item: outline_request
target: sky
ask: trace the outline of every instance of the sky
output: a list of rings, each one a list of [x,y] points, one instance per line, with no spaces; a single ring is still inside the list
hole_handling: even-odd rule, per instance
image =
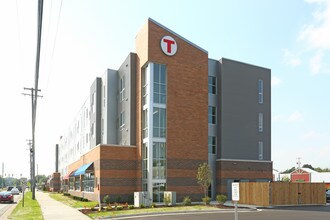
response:
[[[208,51],[209,58],[216,59],[227,58],[272,69],[272,152],[273,168],[282,171],[297,165],[297,158],[301,158],[301,163],[323,168],[330,168],[330,100],[330,0],[320,0],[249,0],[218,1],[214,0],[170,0],[166,1],[150,0],[55,0],[44,0],[44,5],[39,82],[40,93],[43,97],[38,99],[36,126],[36,154],[37,174],[49,175],[55,171],[55,146],[68,127],[89,95],[89,88],[96,77],[102,76],[107,68],[118,69],[128,54],[135,51],[135,37],[149,17],[153,19]],[[31,92],[23,89],[34,87],[37,33],[37,0],[0,0],[0,92],[1,102],[0,115],[1,119],[0,136],[0,162],[4,164],[4,175],[29,177],[29,154],[27,140],[31,138],[31,97],[21,94]]]

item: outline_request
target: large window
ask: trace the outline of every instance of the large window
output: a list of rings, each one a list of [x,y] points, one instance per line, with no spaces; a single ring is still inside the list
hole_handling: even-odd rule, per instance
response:
[[[263,132],[263,113],[259,113],[258,118],[258,130],[259,132]]]
[[[166,104],[166,66],[161,64],[154,64],[154,72],[153,77],[154,75],[153,90],[153,98],[154,103],[157,103]]]
[[[125,77],[124,75],[121,79],[120,77],[119,88],[119,100],[122,101],[125,99]]]
[[[214,136],[208,136],[208,153],[211,154],[216,154],[216,137]]]
[[[156,179],[165,179],[166,171],[166,143],[156,142],[154,142],[153,145],[153,178]]]
[[[208,109],[208,123],[211,124],[216,124],[216,107],[212,106],[209,106]]]
[[[94,173],[87,173],[82,176],[82,191],[90,192],[94,192],[94,181],[95,181],[94,177]]]
[[[146,110],[143,110],[142,115],[142,136],[143,138],[147,138],[148,136],[148,114],[147,116],[148,112],[148,109],[144,109]]]
[[[148,175],[148,165],[147,167],[148,159],[148,145],[147,143],[143,143],[142,150],[142,171],[143,179],[147,179]]]
[[[74,177],[70,177],[69,180],[69,188],[70,190],[74,190],[74,182],[75,178]]]
[[[216,94],[216,77],[210,76],[208,76],[208,93],[211,94]]]
[[[153,137],[165,138],[166,136],[166,109],[162,108],[153,107]]]
[[[258,81],[258,100],[259,104],[262,104],[263,102],[263,81],[264,80],[260,79]]]
[[[147,100],[148,90],[147,92],[148,87],[147,80],[147,75],[146,77],[147,72],[145,68],[144,71],[142,73],[142,105],[143,107],[146,103],[147,105]]]
[[[80,191],[80,176],[76,176],[75,179],[75,190]]]

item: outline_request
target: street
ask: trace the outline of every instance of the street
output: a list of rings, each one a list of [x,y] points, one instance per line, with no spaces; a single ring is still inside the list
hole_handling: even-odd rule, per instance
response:
[[[330,203],[326,206],[316,206],[294,207],[285,207],[270,209],[264,209],[256,211],[240,211],[238,214],[238,219],[241,220],[280,220],[284,220],[288,219],[293,220],[326,220],[330,219]],[[142,216],[115,218],[118,219],[135,219],[158,220],[170,220],[174,219],[183,220],[234,220],[234,212],[223,211],[225,212],[209,213],[199,213],[165,214],[149,216]]]
[[[16,204],[17,200],[18,201],[22,194],[21,193],[18,195],[14,195],[14,202],[13,204],[9,203],[0,203],[0,219],[1,217],[6,211],[7,210],[12,206]]]

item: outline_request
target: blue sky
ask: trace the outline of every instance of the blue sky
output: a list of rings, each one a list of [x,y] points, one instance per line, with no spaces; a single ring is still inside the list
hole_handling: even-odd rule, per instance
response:
[[[155,1],[139,0],[113,1],[71,0],[55,1],[45,0],[40,78],[39,87],[43,96],[38,102],[36,142],[38,173],[49,174],[54,170],[54,148],[60,137],[72,121],[88,95],[89,88],[95,77],[102,75],[107,68],[117,69],[129,53],[135,51],[135,36],[149,16],[153,19],[208,51],[210,58],[217,59],[224,57],[272,69],[272,157],[275,169],[282,170],[296,166],[297,158],[301,156],[302,164],[308,163],[316,167],[330,168],[330,105],[328,100],[330,77],[330,2],[325,0],[291,1],[280,0],[272,1],[257,0],[247,1],[243,0],[225,1],[206,0],[202,1]],[[26,139],[31,139],[31,98],[21,95],[24,87],[32,87],[34,80],[36,37],[36,17],[37,1],[11,0],[0,0],[0,18],[2,30],[0,36],[0,91],[2,102],[0,113],[1,117],[1,147],[0,162],[5,162],[5,173],[29,176],[29,160]]]

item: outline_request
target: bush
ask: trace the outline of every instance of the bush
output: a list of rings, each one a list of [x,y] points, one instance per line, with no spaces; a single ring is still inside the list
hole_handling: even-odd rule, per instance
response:
[[[110,204],[110,196],[108,195],[106,195],[104,196],[102,201],[107,204]]]
[[[205,205],[209,205],[211,201],[211,198],[207,196],[205,197],[202,198],[202,199]]]
[[[116,210],[123,210],[123,206],[118,206],[117,205]]]
[[[63,193],[63,196],[70,196],[70,194],[68,193]]]
[[[189,196],[185,196],[183,199],[183,202],[182,202],[184,206],[188,206],[191,205],[191,198]]]
[[[151,207],[154,208],[156,208],[156,204],[154,203],[152,203]]]
[[[145,208],[146,207],[145,204],[140,204],[140,208]]]
[[[134,205],[129,205],[128,208],[130,209],[134,209],[135,208]]]
[[[227,196],[222,194],[220,194],[216,196],[216,199],[219,204],[224,204],[226,202],[227,198]]]

